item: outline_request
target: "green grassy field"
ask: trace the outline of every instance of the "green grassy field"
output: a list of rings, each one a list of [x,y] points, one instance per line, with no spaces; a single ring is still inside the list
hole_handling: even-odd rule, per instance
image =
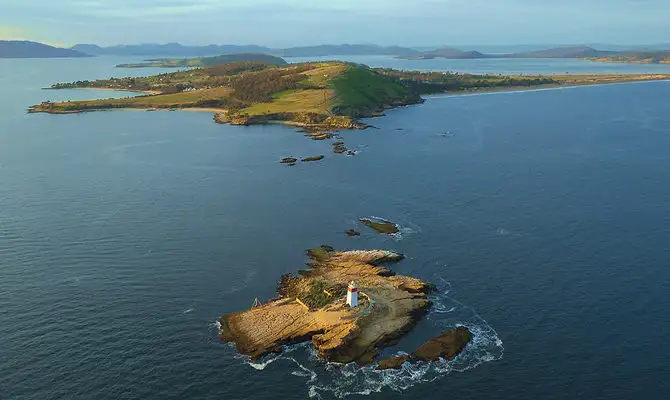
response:
[[[367,68],[350,66],[341,74],[329,82],[336,93],[333,106],[333,112],[338,115],[345,115],[353,117],[358,117],[380,111],[387,105],[405,101],[410,98],[408,87],[381,75]]]

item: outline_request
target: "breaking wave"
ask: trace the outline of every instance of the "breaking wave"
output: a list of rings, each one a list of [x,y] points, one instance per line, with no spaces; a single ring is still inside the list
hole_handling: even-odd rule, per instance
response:
[[[329,363],[320,360],[310,342],[284,347],[283,354],[268,356],[259,361],[253,362],[241,355],[235,356],[257,371],[262,371],[269,368],[283,369],[292,375],[305,379],[306,391],[309,398],[319,399],[336,398],[345,398],[351,395],[368,395],[386,390],[400,392],[420,384],[437,380],[453,372],[465,372],[484,363],[498,360],[503,357],[504,349],[502,342],[493,328],[471,308],[449,297],[450,284],[442,280],[440,291],[429,297],[434,305],[425,319],[435,327],[444,330],[464,325],[473,333],[473,339],[462,353],[453,360],[434,363],[405,363],[400,370],[375,371],[375,365],[361,367],[354,363],[347,364]]]

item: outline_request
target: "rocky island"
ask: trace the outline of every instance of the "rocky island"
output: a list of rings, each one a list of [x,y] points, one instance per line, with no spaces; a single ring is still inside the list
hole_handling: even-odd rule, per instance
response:
[[[435,72],[404,71],[369,67],[362,65],[335,61],[281,65],[265,62],[245,61],[203,67],[139,78],[122,78],[54,84],[49,89],[91,88],[146,92],[144,96],[112,99],[53,102],[46,101],[28,108],[30,113],[65,114],[118,109],[173,110],[189,109],[215,112],[215,122],[236,125],[260,124],[279,121],[290,125],[309,128],[320,132],[311,135],[314,140],[325,139],[324,130],[363,129],[367,126],[359,122],[360,118],[383,115],[384,110],[422,102],[422,94],[478,92],[509,90],[525,90],[549,87],[587,85],[623,82],[670,79],[670,75],[657,74],[619,75],[551,75],[543,76],[501,75],[495,74],[481,75]],[[342,154],[348,150],[343,144],[333,148],[334,152]]]
[[[334,252],[331,246],[323,246],[307,252],[311,256],[310,269],[300,271],[300,276],[284,275],[278,286],[279,297],[259,306],[244,311],[226,315],[220,318],[221,328],[220,335],[221,341],[234,343],[239,352],[256,359],[268,353],[281,351],[282,345],[306,341],[311,341],[320,356],[325,360],[343,363],[356,362],[362,364],[370,364],[382,348],[394,343],[413,327],[415,322],[432,306],[426,295],[435,288],[430,284],[411,277],[396,275],[388,268],[380,265],[403,260],[403,255],[390,251],[375,250]],[[355,281],[360,291],[359,304],[352,308],[344,302],[350,281]]]

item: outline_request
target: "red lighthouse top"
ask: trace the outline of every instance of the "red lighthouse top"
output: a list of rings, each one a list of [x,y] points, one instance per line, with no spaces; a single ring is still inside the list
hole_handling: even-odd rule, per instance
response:
[[[348,291],[353,293],[354,292],[358,292],[358,287],[354,281],[351,281],[348,286]]]

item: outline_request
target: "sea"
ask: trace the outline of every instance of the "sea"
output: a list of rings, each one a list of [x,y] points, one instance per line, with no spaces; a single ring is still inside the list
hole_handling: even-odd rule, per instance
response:
[[[139,61],[132,57],[102,57],[86,59],[0,60],[0,400],[97,399],[461,399],[669,399],[670,388],[670,81],[516,92],[429,97],[424,104],[388,110],[386,116],[366,120],[373,128],[339,133],[355,156],[334,155],[328,141],[314,141],[282,125],[235,127],[215,124],[210,113],[117,111],[64,115],[26,114],[26,108],[41,101],[129,96],[133,93],[86,90],[42,90],[54,82],[161,73],[159,69],[116,69],[116,63]],[[279,276],[305,267],[305,249],[326,244],[339,250],[376,248],[400,251],[407,257],[392,270],[435,283],[440,290],[432,296],[433,309],[408,336],[382,354],[387,356],[410,351],[441,331],[463,325],[474,331],[475,339],[457,359],[432,365],[407,365],[400,371],[375,372],[371,367],[329,364],[318,359],[308,344],[288,346],[283,353],[252,362],[217,339],[217,317],[250,307],[257,296],[262,302],[273,297]],[[670,73],[670,65],[601,64],[572,60],[399,60],[376,57],[344,57],[350,61],[397,68],[478,73]],[[400,224],[399,235],[379,236],[357,222],[362,215],[385,218]],[[326,154],[324,161],[288,167],[278,164],[280,157]],[[347,238],[346,229],[361,230],[362,237]]]

